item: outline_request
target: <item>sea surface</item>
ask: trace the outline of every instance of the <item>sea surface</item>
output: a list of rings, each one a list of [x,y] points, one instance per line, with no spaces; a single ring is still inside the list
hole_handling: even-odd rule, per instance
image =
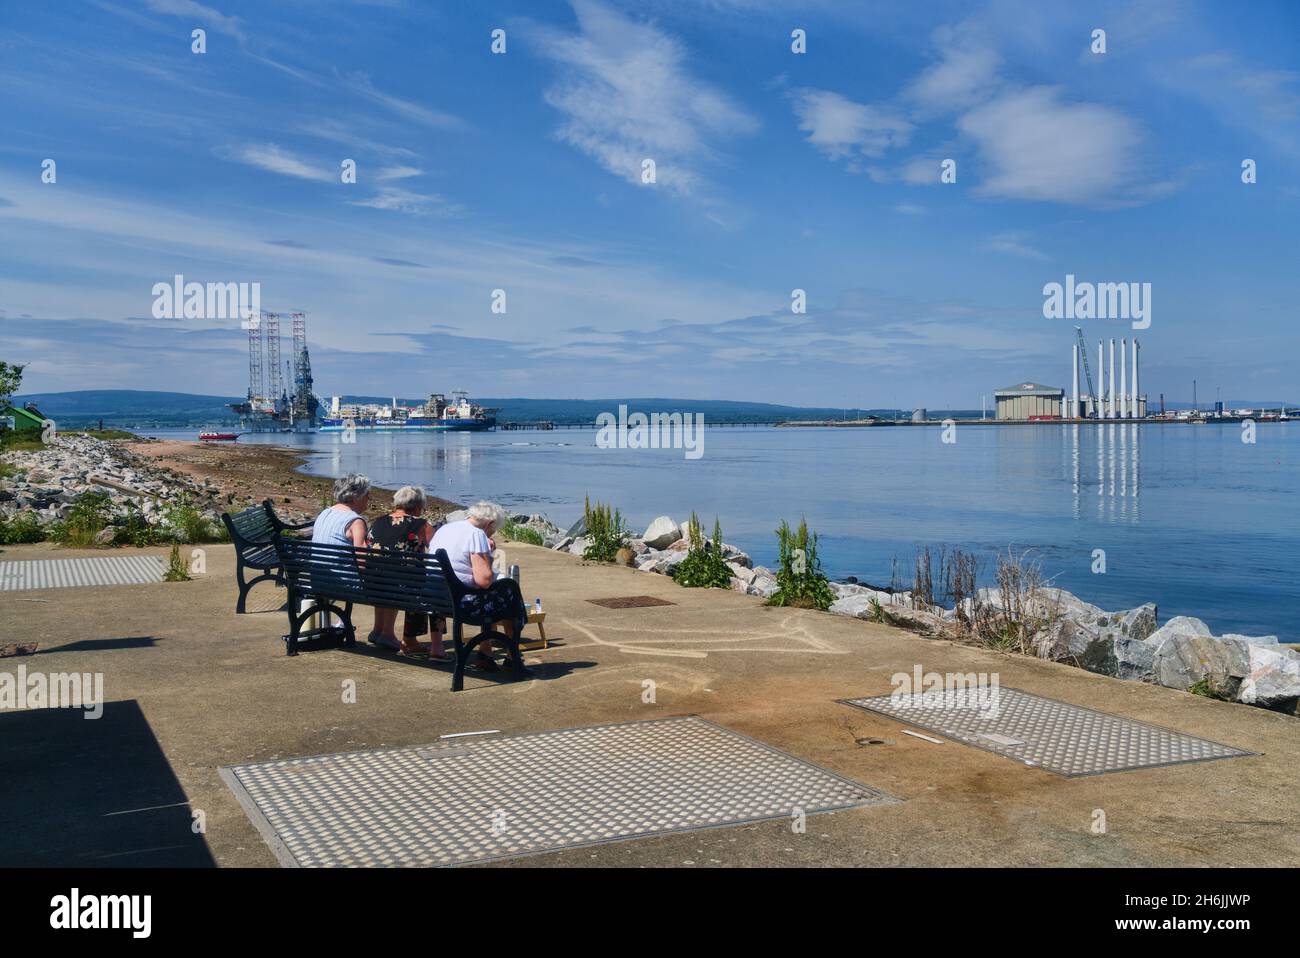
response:
[[[1162,622],[1175,614],[1198,615],[1218,633],[1276,634],[1284,641],[1300,641],[1300,423],[1258,423],[1255,443],[1243,442],[1241,424],[958,425],[953,443],[944,443],[940,426],[853,428],[709,427],[700,459],[686,459],[682,450],[598,449],[595,430],[429,434],[359,433],[351,444],[340,434],[243,436],[240,441],[305,447],[310,473],[331,476],[357,470],[385,488],[410,483],[453,501],[495,500],[512,512],[543,513],[563,529],[580,517],[585,494],[618,507],[638,534],[658,514],[684,521],[694,509],[707,529],[720,517],[725,540],[746,550],[757,564],[774,565],[779,521],[805,518],[819,537],[821,563],[832,579],[852,575],[873,584],[910,586],[918,546],[959,547],[981,554],[990,577],[997,553],[1026,554],[1056,584],[1110,611],[1155,601]]]

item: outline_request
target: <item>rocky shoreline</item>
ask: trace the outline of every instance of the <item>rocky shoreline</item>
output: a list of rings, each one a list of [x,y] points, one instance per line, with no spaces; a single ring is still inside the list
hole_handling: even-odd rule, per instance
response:
[[[183,441],[133,440],[108,440],[66,433],[38,449],[7,451],[0,459],[7,466],[0,474],[0,523],[29,517],[41,531],[66,520],[78,501],[89,492],[107,496],[110,526],[119,528],[138,515],[151,527],[169,534],[170,517],[176,507],[187,506],[199,512],[216,537],[220,535],[220,513],[254,507],[269,497],[284,520],[296,523],[310,520],[332,496],[332,480],[298,472],[305,460],[300,451],[270,445],[222,446]],[[376,516],[390,510],[392,491],[375,487],[370,512]],[[428,506],[431,515],[441,515],[458,504],[433,497]],[[101,546],[110,543],[113,529],[105,529]]]
[[[854,582],[829,583],[836,599],[827,612],[895,625],[929,637],[963,641],[962,623],[979,607],[1004,612],[1014,605],[1035,623],[1027,651],[1043,659],[1066,663],[1097,673],[1300,715],[1300,651],[1279,642],[1278,636],[1215,635],[1201,619],[1176,615],[1160,625],[1155,603],[1115,612],[1106,611],[1056,587],[1041,588],[1014,603],[1004,602],[996,589],[980,589],[963,610],[919,604],[909,592],[885,590]],[[182,541],[182,530],[170,526],[175,507],[186,506],[198,512],[218,536],[220,512],[246,508],[270,497],[288,522],[303,522],[315,515],[333,483],[328,478],[308,476],[297,470],[304,460],[298,451],[271,446],[208,447],[193,443],[120,442],[66,434],[38,450],[10,451],[0,458],[0,524],[28,515],[40,530],[67,519],[81,497],[92,492],[106,496],[111,516],[101,544],[113,542],[113,529],[139,517],[166,537]],[[684,525],[661,515],[619,553],[619,561],[640,571],[671,576],[690,551]],[[776,574],[733,545],[721,545],[733,591],[767,600],[778,590]],[[581,556],[590,543],[580,522],[565,533],[542,515],[512,515],[514,525],[534,530],[547,548]],[[432,498],[428,514],[458,518],[457,504]],[[392,492],[376,488],[371,513],[387,512]]]
[[[997,589],[980,589],[962,611],[971,619],[977,605],[1003,612],[1012,607],[1024,607],[1037,626],[1029,641],[1030,651],[1042,659],[1065,663],[1102,675],[1147,683],[1300,715],[1300,651],[1279,642],[1278,636],[1214,635],[1203,620],[1176,615],[1160,625],[1157,606],[1150,602],[1128,610],[1108,612],[1060,588],[1042,587],[1018,603],[1004,602]],[[831,582],[836,599],[827,612],[891,624],[933,638],[961,641],[965,638],[957,608],[923,607],[908,591],[890,591],[852,582]],[[662,515],[629,542],[626,564],[645,572],[669,575],[689,552],[684,525]],[[778,589],[774,571],[752,563],[749,556],[735,546],[723,544],[723,555],[732,573],[731,590],[768,600]],[[581,556],[590,543],[579,524],[565,534],[542,516],[515,516],[512,521],[538,530],[548,548]]]

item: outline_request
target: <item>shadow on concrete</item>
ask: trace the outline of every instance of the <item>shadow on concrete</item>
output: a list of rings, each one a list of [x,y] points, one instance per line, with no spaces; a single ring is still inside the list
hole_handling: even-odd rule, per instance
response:
[[[149,636],[138,636],[107,639],[81,640],[51,648],[40,649],[37,654],[48,654],[58,652],[89,651],[108,651],[126,649],[146,648],[155,646],[159,640]]]
[[[333,646],[337,651],[400,664],[406,666],[445,673],[449,679],[454,671],[454,663],[431,662],[426,658],[401,656],[389,650],[358,641],[353,647]],[[595,667],[596,661],[558,661],[543,660],[529,666],[530,679],[544,681],[561,678],[579,670]],[[491,685],[504,685],[513,682],[512,674],[506,665],[496,672],[481,672],[468,667],[465,673],[466,684],[478,679]],[[530,653],[524,652],[525,661],[529,659]]]
[[[0,712],[0,867],[215,867],[205,836],[193,833],[190,804],[136,701],[131,700],[105,703],[100,719],[86,720],[84,710],[45,708]]]

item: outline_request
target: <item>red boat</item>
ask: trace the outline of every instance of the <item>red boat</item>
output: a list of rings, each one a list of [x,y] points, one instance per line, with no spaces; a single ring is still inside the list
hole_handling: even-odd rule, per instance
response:
[[[199,440],[203,442],[220,441],[234,441],[238,439],[239,433],[208,431],[204,430],[199,433]]]

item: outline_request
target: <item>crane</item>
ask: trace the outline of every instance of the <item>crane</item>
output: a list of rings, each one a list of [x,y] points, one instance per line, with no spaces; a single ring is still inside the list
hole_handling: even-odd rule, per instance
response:
[[[1087,349],[1081,328],[1076,325],[1076,334],[1078,342],[1079,353],[1081,358],[1088,386],[1089,394],[1092,398],[1093,408],[1093,417],[1097,416],[1099,412],[1099,401],[1093,383],[1087,356]]]

